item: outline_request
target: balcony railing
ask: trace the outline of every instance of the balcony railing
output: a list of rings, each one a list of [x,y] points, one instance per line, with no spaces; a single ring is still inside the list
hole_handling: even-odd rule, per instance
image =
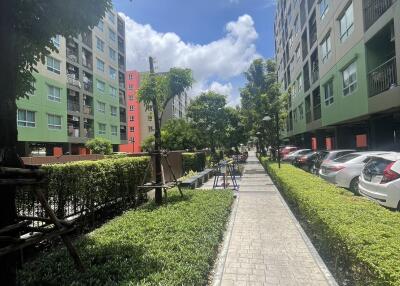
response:
[[[79,103],[72,101],[68,100],[67,103],[68,111],[77,112],[81,111],[80,110],[80,106]]]
[[[70,84],[79,88],[81,88],[81,83],[76,77],[76,75],[72,74],[67,74],[67,82]]]
[[[93,130],[88,129],[84,129],[85,137],[88,138],[94,138],[94,134]]]
[[[83,113],[86,115],[93,115],[93,110],[92,106],[88,105],[84,105],[83,108]]]
[[[396,57],[394,57],[389,60],[368,73],[369,92],[369,96],[371,97],[383,92],[397,85],[398,81],[397,80]]]
[[[314,121],[317,120],[321,119],[321,105],[318,105],[314,107],[313,110],[314,117]]]
[[[125,97],[119,96],[119,101],[120,105],[126,105],[126,102]]]
[[[125,133],[120,133],[120,140],[127,140],[127,134]]]
[[[378,18],[382,16],[394,2],[396,0],[364,0],[364,14],[365,28],[366,30],[374,24]]]
[[[68,126],[68,136],[71,137],[79,138],[80,136],[80,132],[79,128],[75,128],[72,126]]]

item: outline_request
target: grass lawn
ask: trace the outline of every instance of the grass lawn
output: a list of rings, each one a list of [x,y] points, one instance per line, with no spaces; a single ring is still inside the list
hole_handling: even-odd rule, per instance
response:
[[[170,191],[168,199],[168,204],[161,207],[157,207],[150,203],[137,210],[128,211],[121,216],[110,221],[98,229],[75,242],[84,264],[87,269],[85,273],[79,273],[75,270],[72,260],[66,253],[64,248],[45,253],[35,260],[24,265],[23,269],[19,273],[19,278],[21,285],[205,285],[217,254],[218,247],[223,234],[233,200],[232,193],[227,191],[184,191],[186,197],[182,199],[176,191]]]

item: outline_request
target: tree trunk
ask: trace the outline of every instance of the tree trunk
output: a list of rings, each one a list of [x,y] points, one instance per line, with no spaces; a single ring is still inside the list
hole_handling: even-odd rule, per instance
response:
[[[162,178],[161,155],[161,136],[160,123],[157,100],[155,94],[152,101],[155,126],[155,144],[154,148],[155,160],[155,165],[156,185],[161,186],[163,182],[162,183]],[[155,193],[155,200],[156,204],[161,205],[162,203],[162,191],[161,187],[157,187],[156,186]],[[149,58],[150,68],[150,72],[151,76],[154,76],[154,67],[153,58],[151,57]]]
[[[0,1],[0,10],[3,14],[0,18],[0,79],[0,124],[1,128],[0,145],[0,166],[11,167],[23,167],[16,151],[17,136],[16,101],[16,91],[18,63],[18,55],[16,43],[17,32],[15,28],[16,20],[16,1]],[[0,195],[0,228],[14,223],[16,219],[15,194],[15,187],[7,186],[3,186]],[[0,257],[0,277],[1,285],[16,285],[16,272],[17,252]],[[9,235],[17,236],[17,232]],[[0,244],[0,247],[5,246]]]

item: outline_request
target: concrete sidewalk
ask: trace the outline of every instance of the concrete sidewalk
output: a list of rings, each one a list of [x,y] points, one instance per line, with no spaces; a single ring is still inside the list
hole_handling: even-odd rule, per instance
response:
[[[214,285],[280,285],[284,286],[297,285],[337,285],[330,273],[289,209],[268,175],[267,175],[252,151],[245,168],[245,172],[240,184],[239,196],[233,211],[230,225],[228,229],[214,278]]]

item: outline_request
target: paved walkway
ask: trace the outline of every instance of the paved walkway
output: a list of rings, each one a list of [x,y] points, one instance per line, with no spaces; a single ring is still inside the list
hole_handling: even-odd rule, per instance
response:
[[[244,175],[240,183],[239,197],[234,210],[231,226],[228,230],[225,247],[222,252],[215,279],[216,285],[280,285],[284,286],[297,285],[316,285],[320,286],[329,285],[336,285],[329,272],[301,228],[272,182],[255,156],[253,151],[249,157],[245,169]]]

